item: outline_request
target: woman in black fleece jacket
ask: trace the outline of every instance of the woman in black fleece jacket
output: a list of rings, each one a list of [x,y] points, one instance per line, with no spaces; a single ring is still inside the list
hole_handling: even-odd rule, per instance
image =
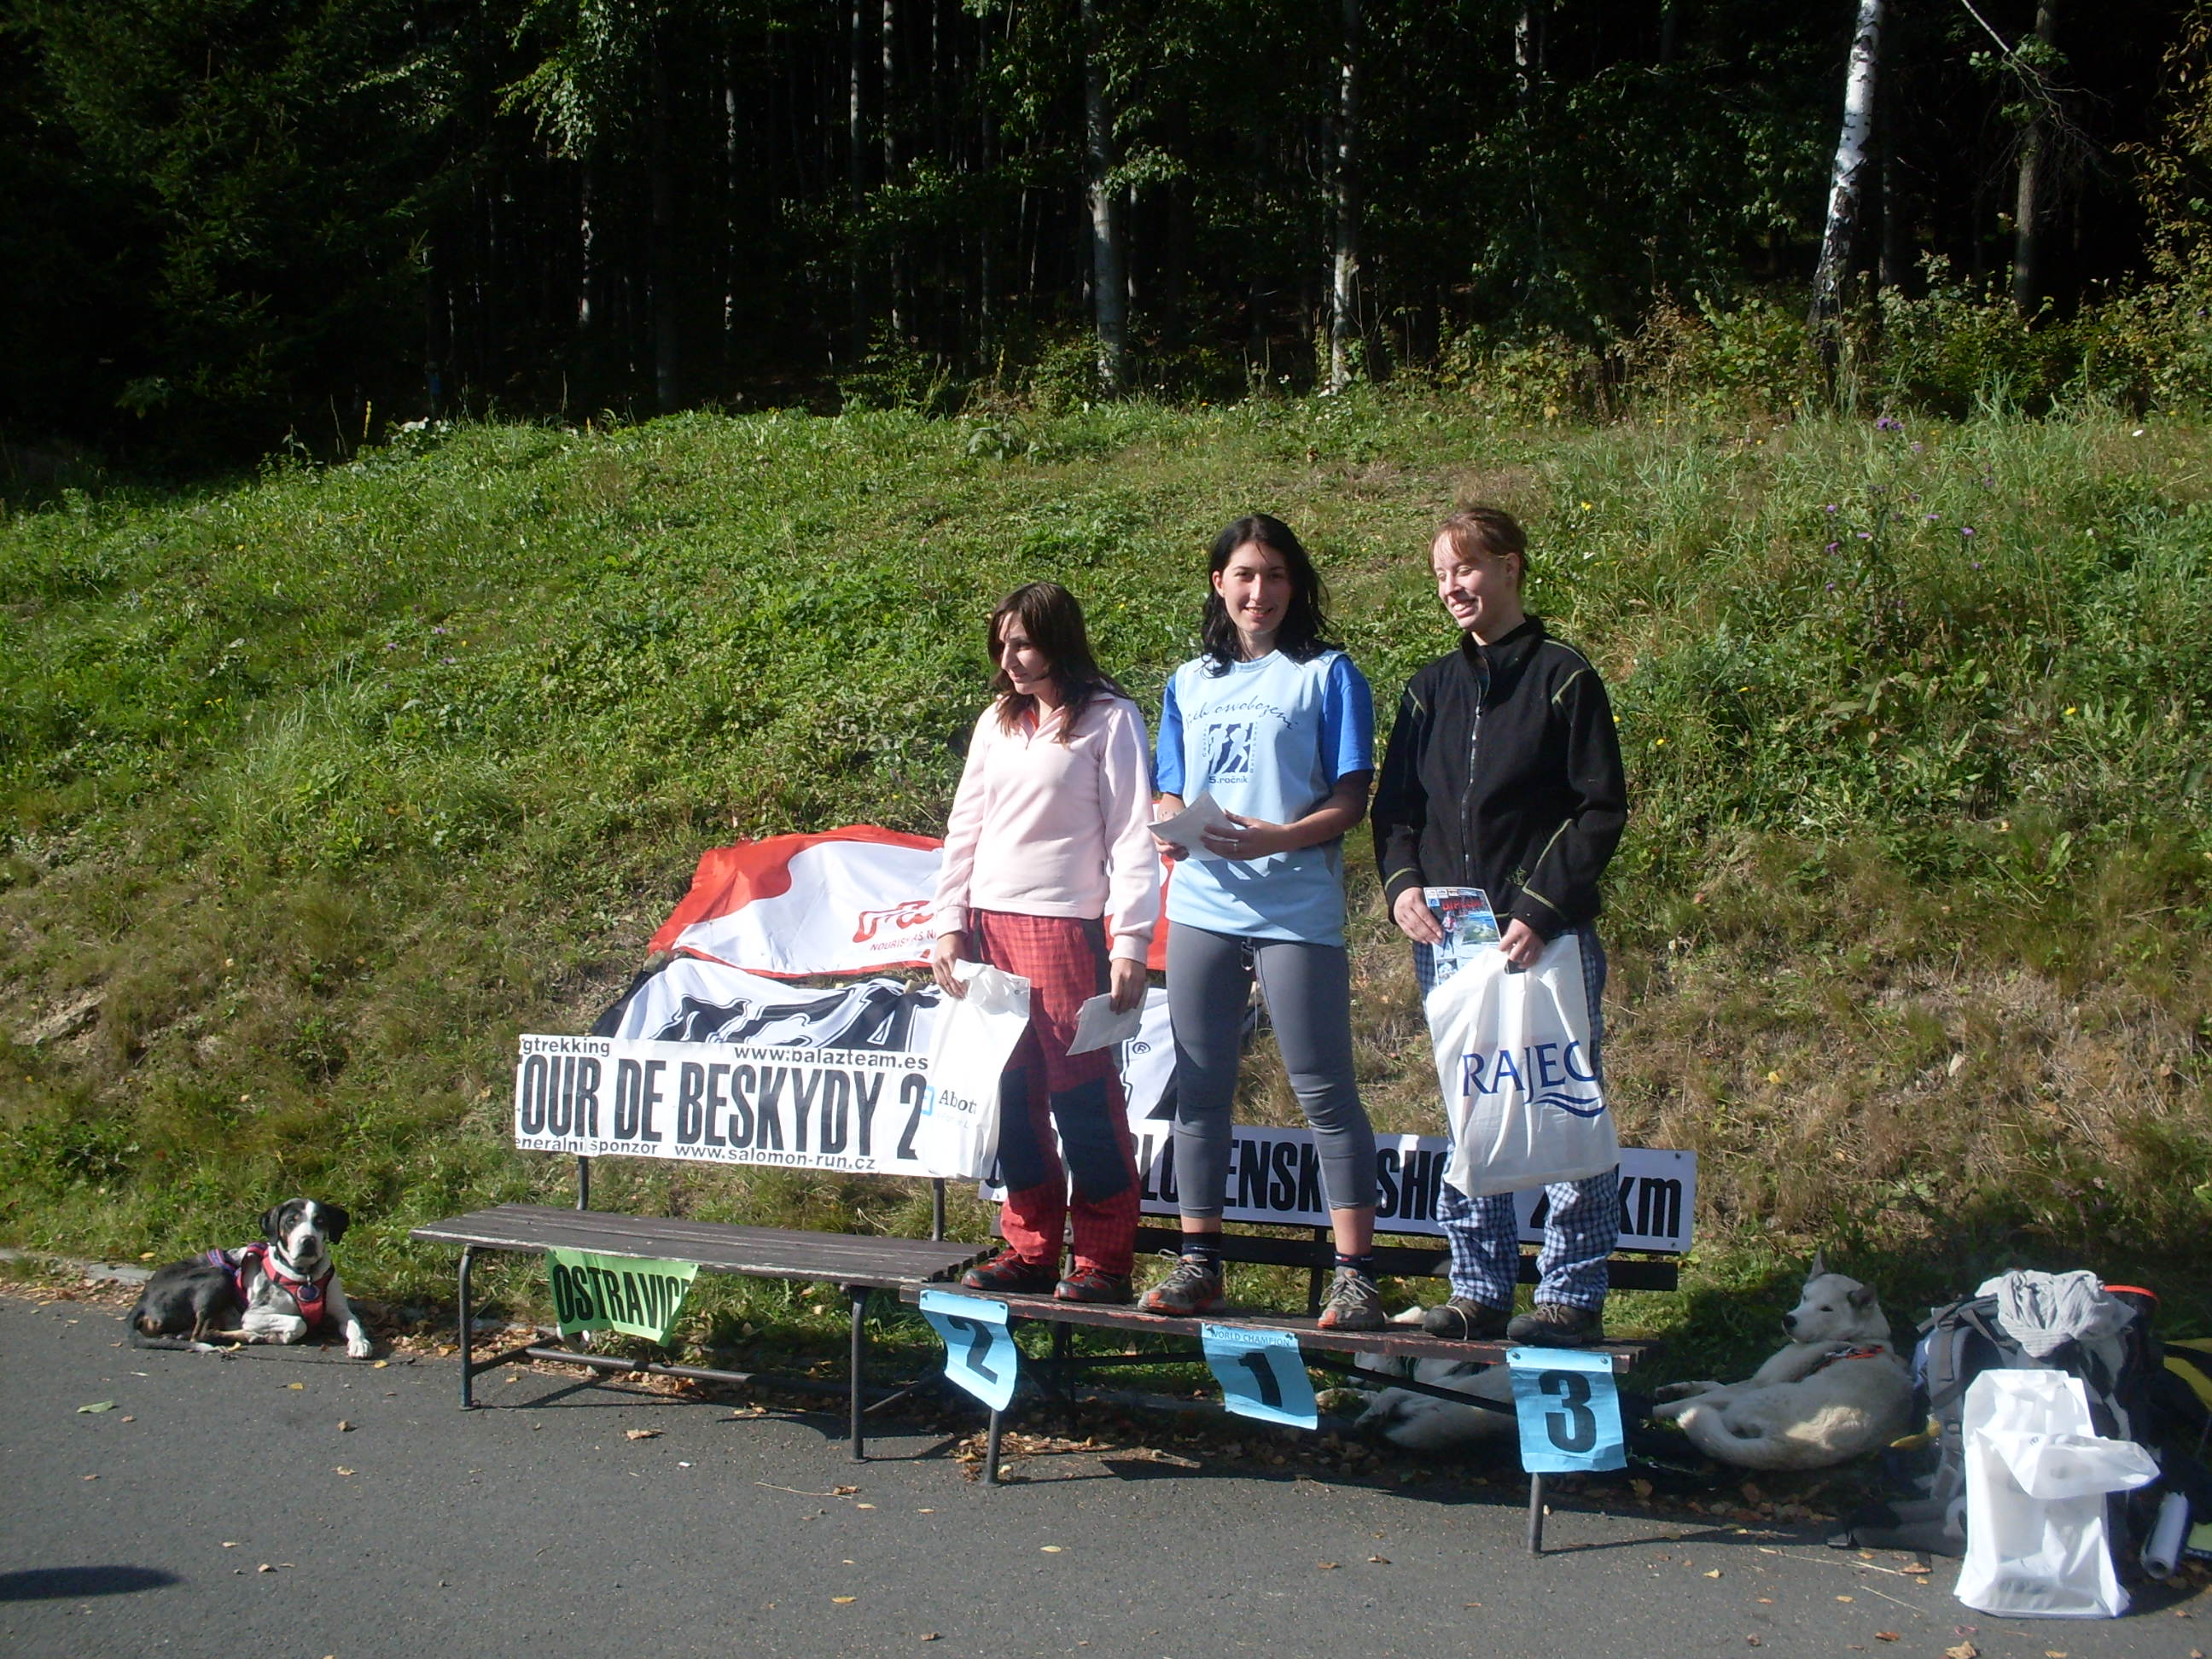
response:
[[[1504,930],[1499,948],[1516,967],[1533,966],[1552,939],[1569,930],[1580,937],[1595,1062],[1605,959],[1592,925],[1600,908],[1599,878],[1618,844],[1628,812],[1625,777],[1608,700],[1595,668],[1576,650],[1552,638],[1520,602],[1527,544],[1520,525],[1499,508],[1472,507],[1446,520],[1431,546],[1439,599],[1462,632],[1458,647],[1418,672],[1402,696],[1371,810],[1378,864],[1394,920],[1414,943],[1416,974],[1425,995],[1433,982],[1431,947],[1443,936],[1423,891],[1431,885],[1483,888]],[[1424,1316],[1433,1334],[1571,1347],[1601,1340],[1607,1261],[1619,1235],[1618,1170],[1551,1188],[1534,1312],[1510,1317],[1520,1257],[1511,1194],[1469,1199],[1446,1182],[1438,1211],[1452,1256],[1450,1300]]]

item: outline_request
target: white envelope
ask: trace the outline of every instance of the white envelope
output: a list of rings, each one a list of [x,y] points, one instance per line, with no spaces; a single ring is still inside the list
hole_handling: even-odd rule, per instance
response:
[[[1207,848],[1201,839],[1206,831],[1235,828],[1225,811],[1220,807],[1208,790],[1174,817],[1154,822],[1151,827],[1156,836],[1183,849],[1188,857],[1218,860],[1224,856]]]
[[[1113,1046],[1139,1034],[1144,1012],[1142,1001],[1123,1014],[1113,1012],[1109,995],[1101,994],[1086,1000],[1079,1008],[1076,1032],[1066,1053],[1072,1055]]]

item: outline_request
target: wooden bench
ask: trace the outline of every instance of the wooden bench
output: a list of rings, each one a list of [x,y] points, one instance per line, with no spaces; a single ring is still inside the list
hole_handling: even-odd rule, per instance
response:
[[[955,1277],[986,1248],[958,1243],[760,1228],[527,1205],[504,1205],[412,1229],[410,1237],[461,1247],[457,1278],[461,1406],[473,1407],[473,1379],[485,1371],[526,1358],[549,1360],[626,1374],[643,1372],[700,1380],[769,1382],[808,1391],[821,1386],[812,1380],[653,1363],[577,1352],[533,1340],[480,1360],[474,1358],[471,1273],[477,1250],[538,1253],[559,1248],[632,1258],[681,1260],[708,1270],[754,1277],[836,1285],[850,1304],[850,1358],[847,1385],[851,1455],[857,1461],[865,1458],[864,1414],[908,1392],[901,1389],[870,1405],[866,1400],[865,1306],[872,1290],[917,1297],[921,1285]]]

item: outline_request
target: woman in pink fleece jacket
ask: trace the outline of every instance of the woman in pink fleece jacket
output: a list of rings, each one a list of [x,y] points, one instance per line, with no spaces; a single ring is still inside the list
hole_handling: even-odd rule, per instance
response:
[[[1058,584],[1033,582],[1010,593],[994,611],[988,629],[997,696],[977,721],[948,824],[935,912],[934,978],[947,996],[965,994],[952,969],[961,958],[987,963],[1030,981],[1030,1024],[1002,1078],[1000,1160],[1007,1190],[1001,1218],[1006,1249],[963,1277],[973,1288],[1092,1302],[1128,1301],[1139,1183],[1111,1048],[1068,1055],[1082,1002],[1103,992],[1124,1012],[1145,995],[1145,962],[1158,910],[1158,861],[1150,830],[1152,800],[1146,731],[1139,708],[1094,662],[1079,604]],[[1072,1221],[1073,1267],[1061,1276],[1061,1239]]]

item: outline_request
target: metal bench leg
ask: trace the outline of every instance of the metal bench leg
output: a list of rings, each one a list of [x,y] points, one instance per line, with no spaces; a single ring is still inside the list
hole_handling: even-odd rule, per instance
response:
[[[473,1247],[465,1247],[460,1253],[458,1273],[457,1303],[459,1327],[458,1341],[460,1365],[460,1406],[465,1410],[473,1407],[471,1336],[473,1320],[471,1291],[471,1277],[473,1257]]]
[[[1529,1492],[1527,1537],[1528,1552],[1533,1555],[1540,1555],[1543,1552],[1544,1509],[1545,1502],[1545,1477],[1540,1474],[1531,1474],[1529,1480]]]
[[[850,1300],[849,1412],[850,1455],[854,1462],[866,1462],[863,1421],[865,1383],[865,1314],[868,1293],[866,1286],[848,1286],[847,1291]]]
[[[995,1486],[1000,1484],[1000,1468],[1003,1422],[1003,1413],[994,1409],[990,1413],[987,1437],[986,1465],[983,1479],[987,1485]]]

